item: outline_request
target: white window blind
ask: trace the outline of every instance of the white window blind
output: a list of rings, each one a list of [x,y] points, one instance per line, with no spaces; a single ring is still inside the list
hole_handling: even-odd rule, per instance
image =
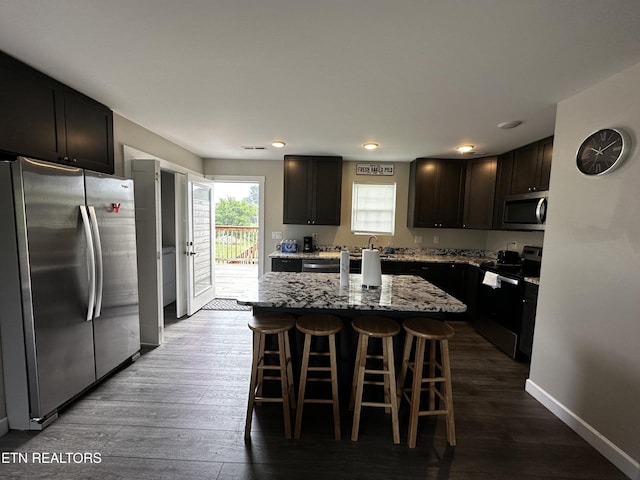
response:
[[[395,225],[396,183],[380,184],[360,183],[354,182],[352,190],[352,207],[351,230],[353,234],[371,234],[394,235]]]

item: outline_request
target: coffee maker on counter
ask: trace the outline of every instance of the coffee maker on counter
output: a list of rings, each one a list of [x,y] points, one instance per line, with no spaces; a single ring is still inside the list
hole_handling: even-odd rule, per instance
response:
[[[303,252],[306,253],[310,253],[314,251],[314,241],[312,236],[304,236],[303,239]]]

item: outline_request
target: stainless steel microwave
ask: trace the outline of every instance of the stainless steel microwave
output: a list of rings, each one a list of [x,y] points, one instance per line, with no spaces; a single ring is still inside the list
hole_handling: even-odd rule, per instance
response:
[[[505,196],[502,225],[502,229],[519,230],[544,230],[548,204],[547,191]]]

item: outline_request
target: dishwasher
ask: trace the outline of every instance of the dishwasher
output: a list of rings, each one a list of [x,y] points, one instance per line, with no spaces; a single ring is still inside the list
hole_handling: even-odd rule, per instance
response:
[[[309,259],[303,260],[302,265],[302,272],[325,273],[340,273],[340,258],[335,259]]]

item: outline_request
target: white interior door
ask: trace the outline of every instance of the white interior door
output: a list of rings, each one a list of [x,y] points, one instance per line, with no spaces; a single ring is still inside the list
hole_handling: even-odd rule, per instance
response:
[[[215,224],[213,190],[213,182],[191,175],[187,175],[187,193],[188,197],[187,208],[188,225],[185,254],[187,258],[187,283],[188,287],[187,304],[187,314],[192,315],[215,298],[214,282],[215,248],[214,233]]]
[[[186,212],[188,203],[187,186],[186,174],[175,172],[175,207],[176,257],[176,319],[188,314],[187,313],[187,303],[188,291],[186,277],[187,279],[187,257],[184,253],[187,240],[188,221]]]

